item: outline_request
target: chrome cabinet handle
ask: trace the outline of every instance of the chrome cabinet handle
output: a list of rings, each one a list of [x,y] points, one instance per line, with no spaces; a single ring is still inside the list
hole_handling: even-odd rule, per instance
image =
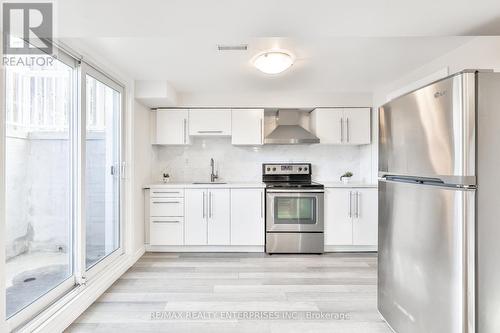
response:
[[[187,121],[186,119],[182,120],[184,121],[184,144],[188,143],[187,142],[186,136],[187,134]]]
[[[348,217],[351,218],[352,218],[352,191],[350,191],[349,194],[349,212]]]
[[[156,204],[177,204],[181,202],[179,201],[154,201],[151,203]]]
[[[201,130],[203,131],[198,131],[198,133],[223,133],[223,131],[221,130]]]
[[[356,218],[360,218],[360,196],[361,196],[360,192],[356,192]]]
[[[180,221],[178,220],[172,220],[168,221],[164,220],[154,220],[153,223],[161,223],[159,224],[166,223],[180,223]]]
[[[344,132],[343,129],[343,118],[341,118],[340,121],[340,132],[341,138],[340,136],[341,142],[343,142],[344,133],[342,132]]]
[[[346,141],[348,142],[350,141],[349,128],[349,118],[347,118],[346,121]]]
[[[203,192],[203,198],[202,203],[203,201],[202,213],[202,217],[204,218],[206,217],[205,210],[206,212],[205,205],[205,192]]]
[[[260,143],[264,142],[263,141],[263,121],[261,118],[259,122],[260,124]]]
[[[213,216],[213,203],[212,194],[214,193],[210,192],[209,193],[209,217],[212,218]]]
[[[180,194],[180,192],[178,191],[153,191],[154,194],[162,193],[165,194]]]

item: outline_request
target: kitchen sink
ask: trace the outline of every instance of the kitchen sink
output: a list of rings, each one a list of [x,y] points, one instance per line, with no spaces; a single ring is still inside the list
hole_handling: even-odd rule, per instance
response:
[[[217,185],[228,184],[225,182],[194,182],[191,184],[206,185]]]

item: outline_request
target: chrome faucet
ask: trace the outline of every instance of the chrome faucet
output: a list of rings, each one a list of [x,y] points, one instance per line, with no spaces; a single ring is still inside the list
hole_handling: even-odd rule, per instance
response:
[[[214,172],[215,162],[213,158],[211,158],[210,163],[211,169],[210,180],[211,182],[215,182],[216,178],[217,180],[219,176],[218,174],[218,171]]]

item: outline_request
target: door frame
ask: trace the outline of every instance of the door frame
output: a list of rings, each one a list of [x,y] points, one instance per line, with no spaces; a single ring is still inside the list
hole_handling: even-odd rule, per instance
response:
[[[79,103],[80,107],[79,122],[79,145],[80,149],[79,158],[79,175],[78,179],[80,183],[78,194],[79,198],[78,231],[78,252],[77,263],[78,261],[77,278],[80,284],[85,284],[87,280],[91,279],[104,269],[115,261],[119,257],[124,254],[124,234],[125,224],[123,218],[125,216],[124,205],[125,188],[124,179],[124,153],[125,149],[124,130],[125,96],[125,87],[87,62],[81,62],[79,69],[80,98]],[[119,130],[118,139],[120,143],[119,145],[118,160],[121,166],[118,168],[119,190],[118,215],[119,229],[119,245],[116,249],[94,264],[87,271],[86,264],[86,213],[85,209],[86,205],[85,187],[86,181],[85,176],[86,154],[86,118],[87,102],[86,79],[87,75],[102,83],[120,93],[120,97]]]
[[[75,193],[78,186],[75,176],[78,163],[75,163],[78,154],[77,149],[78,134],[76,125],[78,121],[78,100],[80,92],[80,88],[78,80],[78,61],[64,51],[54,46],[56,54],[54,58],[72,69],[71,88],[71,110],[69,116],[68,132],[71,145],[70,150],[70,187],[71,203],[70,208],[71,214],[69,231],[70,235],[68,247],[72,249],[70,259],[71,275],[56,285],[51,289],[20,310],[9,318],[3,313],[9,328],[13,329],[28,321],[46,308],[55,301],[69,292],[74,288],[77,283],[76,268],[77,258],[75,232],[77,226],[76,219],[78,207]],[[2,152],[3,150],[2,174],[3,180],[5,177],[6,127],[5,116],[6,118],[6,111],[1,118],[2,128]],[[2,73],[2,96],[4,95],[5,85],[5,67]],[[5,112],[6,104],[5,98],[2,107]],[[2,204],[5,208],[5,197],[3,197]],[[3,215],[5,219],[5,210],[2,210]],[[6,294],[1,302],[5,302]],[[1,286],[6,291],[5,284]]]

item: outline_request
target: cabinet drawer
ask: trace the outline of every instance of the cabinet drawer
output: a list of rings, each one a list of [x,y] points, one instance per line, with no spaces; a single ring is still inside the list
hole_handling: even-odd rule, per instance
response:
[[[153,197],[150,201],[150,217],[162,217],[169,216],[173,217],[180,216],[184,216],[184,198],[159,198]]]
[[[183,231],[184,219],[181,217],[151,217],[150,228],[150,245],[184,245],[184,236]]]
[[[170,198],[168,197],[183,198],[184,196],[184,190],[182,189],[151,189],[150,192],[150,196],[153,198]]]

